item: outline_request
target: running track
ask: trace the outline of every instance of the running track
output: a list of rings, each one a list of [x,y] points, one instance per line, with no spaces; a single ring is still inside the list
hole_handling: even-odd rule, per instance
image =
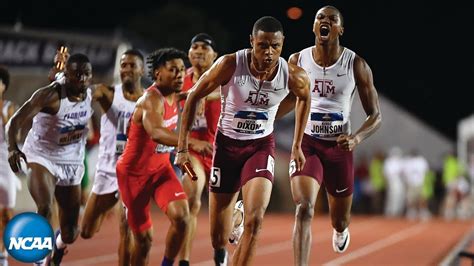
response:
[[[438,219],[434,219],[427,222],[411,222],[401,219],[389,219],[373,216],[354,216],[350,225],[351,242],[348,250],[342,254],[334,253],[331,246],[332,230],[327,215],[318,215],[312,223],[313,239],[310,265],[437,265],[456,245],[459,241],[469,234],[474,234],[474,220],[448,222]],[[266,215],[257,248],[256,256],[252,265],[293,265],[291,237],[294,218],[292,214],[273,214]],[[74,266],[95,265],[100,266],[117,265],[117,258],[116,253],[118,234],[118,226],[114,215],[110,215],[104,222],[100,232],[90,240],[79,239],[70,247],[69,252],[63,261],[63,266]],[[191,259],[192,265],[213,265],[207,214],[203,213],[199,218],[197,232]],[[153,216],[155,235],[150,257],[150,265],[160,265],[163,254],[165,230],[169,224],[165,216],[154,209]],[[471,260],[462,258],[460,265],[471,265]],[[11,258],[10,265],[26,265],[15,261]],[[472,241],[469,250],[474,253],[474,245]],[[234,248],[228,247],[231,254]]]

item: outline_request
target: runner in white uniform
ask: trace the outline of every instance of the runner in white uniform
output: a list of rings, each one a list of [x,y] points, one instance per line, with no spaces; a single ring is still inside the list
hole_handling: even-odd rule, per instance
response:
[[[303,167],[305,159],[301,151],[301,142],[310,104],[309,81],[305,71],[296,66],[288,65],[284,59],[280,58],[284,38],[282,24],[273,17],[261,17],[254,25],[251,37],[252,49],[245,49],[222,57],[205,73],[201,77],[188,97],[182,116],[177,163],[182,165],[189,160],[188,147],[188,135],[195,117],[196,106],[200,99],[214,91],[217,87],[221,86],[221,102],[222,110],[218,125],[218,132],[216,136],[213,166],[210,178],[210,219],[212,243],[214,250],[214,260],[217,265],[226,265],[226,253],[225,246],[232,228],[232,218],[234,206],[241,188],[244,203],[245,229],[233,258],[233,263],[237,265],[250,265],[255,251],[256,242],[266,208],[269,202],[272,187],[274,155],[273,123],[280,103],[290,91],[297,96],[295,134],[291,156],[299,169]]]
[[[137,99],[143,94],[143,89],[141,86],[141,78],[144,74],[144,62],[143,55],[137,50],[130,49],[124,52],[121,58],[120,65],[120,75],[122,83],[113,87],[101,85],[96,86],[93,96],[93,101],[98,101],[102,108],[103,112],[101,118],[99,148],[99,153],[95,176],[92,191],[87,202],[81,226],[81,237],[86,238],[91,238],[100,228],[103,219],[109,210],[113,208],[118,201],[118,188],[116,172],[116,162],[123,151],[127,140],[127,128],[130,116],[134,110]],[[124,211],[120,207],[120,217],[119,265],[130,265],[130,260],[131,243],[130,234]]]
[[[380,126],[381,118],[379,107],[378,98],[370,68],[364,60],[353,52],[339,44],[339,38],[343,33],[343,17],[335,7],[327,6],[322,8],[317,12],[313,27],[313,31],[316,37],[316,44],[291,56],[289,62],[305,69],[311,81],[311,113],[306,124],[305,134],[303,138],[302,148],[307,161],[305,166],[300,172],[290,164],[291,183],[293,199],[296,205],[295,226],[293,235],[294,265],[308,265],[311,245],[311,223],[314,213],[314,208],[320,184],[324,181],[327,193],[332,224],[333,228],[333,248],[335,252],[342,253],[347,249],[350,239],[348,229],[352,199],[354,176],[352,150],[363,140],[372,134]],[[367,116],[366,120],[354,134],[351,133],[349,116],[352,102],[356,87]]]
[[[9,85],[10,77],[8,70],[5,68],[0,66],[0,265],[8,265],[8,254],[3,243],[3,232],[7,223],[8,223],[13,216],[13,208],[15,207],[17,187],[19,189],[20,182],[8,165],[8,158],[7,143],[5,137],[5,126],[10,117],[14,114],[15,107],[13,103],[4,99],[5,92],[7,91]]]
[[[5,136],[5,125],[14,112],[14,106],[12,102],[6,100],[2,100],[2,93],[0,88],[0,101],[3,101],[3,107],[1,111],[0,122],[0,220],[0,224],[1,226],[7,211],[12,211],[15,206],[16,198],[16,192],[20,181],[18,179],[11,169],[8,163],[8,157],[7,144]]]
[[[68,59],[65,69],[65,84],[54,83],[39,89],[32,95],[12,117],[7,127],[9,162],[14,173],[19,170],[21,157],[27,162],[28,168],[29,190],[37,206],[38,213],[46,218],[51,222],[53,201],[54,195],[59,206],[60,228],[60,233],[57,238],[53,258],[53,263],[60,263],[66,244],[72,244],[79,234],[78,225],[81,192],[80,183],[83,175],[84,167],[83,163],[87,133],[87,122],[92,115],[91,101],[92,99],[91,90],[87,88],[92,77],[92,67],[87,56],[80,54],[75,54]],[[22,148],[23,152],[19,150],[15,136],[24,123],[28,124],[32,122],[32,126]]]
[[[123,92],[122,83],[114,87],[113,99],[110,108],[101,116],[100,131],[99,150],[98,161],[96,167],[96,172],[92,192],[98,195],[107,194],[118,191],[116,172],[116,161],[123,151],[126,143],[126,133],[129,119],[135,107],[136,102],[126,99]]]

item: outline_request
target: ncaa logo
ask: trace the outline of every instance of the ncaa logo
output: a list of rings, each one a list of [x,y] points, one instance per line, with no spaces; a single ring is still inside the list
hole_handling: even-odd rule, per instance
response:
[[[51,226],[45,218],[35,213],[29,212],[16,215],[7,225],[4,231],[3,239],[5,247],[10,255],[17,260],[26,263],[30,263],[44,259],[53,249],[53,245],[54,233]]]

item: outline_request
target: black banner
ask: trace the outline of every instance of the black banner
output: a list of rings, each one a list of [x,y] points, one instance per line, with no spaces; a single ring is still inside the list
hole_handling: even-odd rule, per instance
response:
[[[0,64],[10,67],[27,68],[43,68],[49,70],[53,64],[53,60],[57,50],[60,45],[67,46],[71,54],[78,53],[82,53],[88,56],[93,68],[93,72],[103,74],[113,71],[117,52],[117,45],[110,42],[102,41],[88,37],[74,36],[74,38],[50,36],[44,33],[44,37],[37,33],[33,34],[0,31]]]

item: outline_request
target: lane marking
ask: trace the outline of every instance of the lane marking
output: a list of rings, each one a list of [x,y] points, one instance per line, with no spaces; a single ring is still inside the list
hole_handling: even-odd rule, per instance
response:
[[[371,243],[353,251],[351,251],[346,255],[339,257],[335,259],[322,264],[327,266],[340,265],[348,262],[355,259],[362,257],[396,243],[404,240],[422,232],[422,231],[426,229],[426,224],[417,224],[419,225],[412,226],[404,230],[384,238],[384,239]]]

